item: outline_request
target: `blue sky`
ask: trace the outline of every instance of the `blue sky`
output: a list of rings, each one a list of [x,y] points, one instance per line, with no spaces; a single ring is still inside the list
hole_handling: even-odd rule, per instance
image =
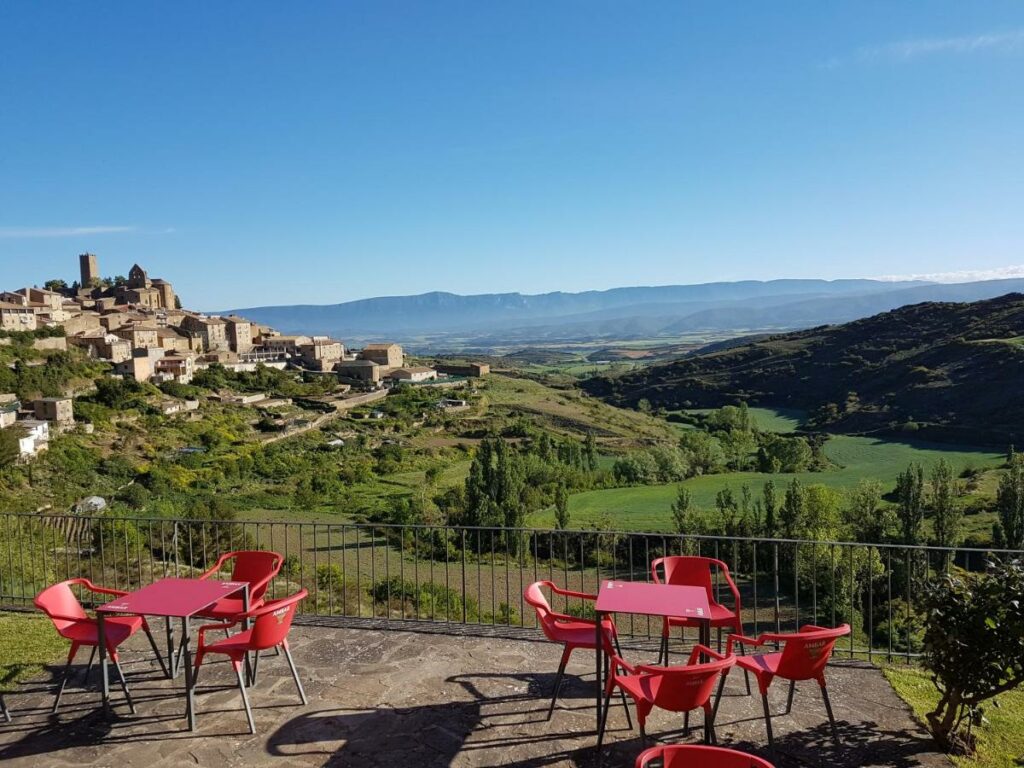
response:
[[[134,260],[173,282],[189,306],[207,309],[298,302],[327,303],[384,294],[568,290],[750,278],[1024,273],[1024,172],[1024,5],[1014,2],[696,4],[673,2],[397,3],[360,3],[6,3],[0,6],[0,274],[4,288],[77,274],[77,253],[95,251],[105,274],[126,273]]]

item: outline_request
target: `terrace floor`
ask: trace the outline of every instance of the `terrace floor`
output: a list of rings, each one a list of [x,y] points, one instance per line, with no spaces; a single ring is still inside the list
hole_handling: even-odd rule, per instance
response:
[[[560,649],[520,632],[491,636],[451,634],[443,627],[400,624],[401,628],[307,625],[294,628],[291,645],[310,701],[302,708],[283,658],[261,659],[259,683],[250,693],[259,734],[249,735],[230,665],[218,662],[205,666],[197,698],[198,732],[186,731],[181,677],[172,682],[161,677],[144,637],[132,638],[121,655],[138,711],[129,715],[118,687],[111,688],[116,716],[107,722],[99,713],[98,692],[68,687],[58,716],[49,715],[53,681],[62,670],[49,669],[51,677],[30,681],[6,698],[15,720],[0,726],[0,762],[11,768],[55,766],[416,766],[595,766],[593,655],[578,650],[568,671],[583,677],[567,677],[558,709],[550,722],[544,720]],[[777,766],[877,767],[948,766],[878,670],[862,662],[839,662],[829,669],[830,689],[844,747],[832,747],[821,698],[813,682],[798,687],[792,715],[774,718]],[[741,674],[731,673],[716,726],[720,744],[762,753],[766,742],[759,698],[746,696]],[[620,703],[611,712],[604,766],[629,766],[642,748],[637,731],[627,730]],[[648,734],[667,741],[682,741],[681,716],[655,712],[648,724]],[[657,654],[652,646],[625,647],[626,657],[649,661]],[[773,686],[773,711],[784,711],[786,685]],[[700,715],[695,713],[691,742],[700,738]]]

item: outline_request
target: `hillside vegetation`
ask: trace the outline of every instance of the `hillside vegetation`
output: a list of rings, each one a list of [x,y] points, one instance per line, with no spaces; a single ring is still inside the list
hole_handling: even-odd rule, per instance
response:
[[[706,353],[616,376],[597,376],[582,383],[585,390],[618,405],[671,410],[714,407],[745,401],[753,405],[807,410],[811,428],[844,433],[895,432],[957,442],[1003,447],[1024,439],[1024,404],[1017,391],[1024,371],[1024,294],[1009,295],[971,303],[927,303],[908,306],[851,323],[777,335],[740,346]]]

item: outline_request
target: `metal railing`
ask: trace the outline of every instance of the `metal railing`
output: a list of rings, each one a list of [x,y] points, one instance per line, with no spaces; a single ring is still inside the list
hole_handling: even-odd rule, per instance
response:
[[[0,607],[29,607],[35,594],[49,583],[81,575],[113,588],[133,589],[164,576],[198,574],[225,552],[245,548],[270,549],[284,555],[284,567],[267,594],[273,599],[305,586],[311,593],[302,610],[311,615],[445,623],[451,625],[536,627],[535,616],[522,597],[525,586],[546,579],[578,591],[595,592],[601,578],[651,580],[651,561],[665,555],[702,555],[726,562],[740,594],[745,633],[792,630],[805,623],[835,625],[847,620],[855,629],[841,650],[851,656],[911,659],[918,654],[923,629],[919,596],[928,581],[954,567],[980,571],[993,556],[1003,559],[1022,556],[1021,552],[1006,550],[660,534],[618,531],[482,528],[450,526],[287,522],[0,513]],[[625,615],[617,622],[622,633],[642,638],[661,638],[660,621]],[[732,609],[734,600],[722,573],[716,570],[712,586],[716,599]],[[590,607],[580,600],[564,600],[553,606],[557,610],[584,616]]]

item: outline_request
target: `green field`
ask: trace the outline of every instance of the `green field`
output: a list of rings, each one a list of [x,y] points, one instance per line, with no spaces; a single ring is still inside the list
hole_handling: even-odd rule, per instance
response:
[[[958,472],[967,467],[993,468],[1005,460],[1004,454],[981,449],[933,443],[889,440],[841,435],[832,437],[825,446],[825,454],[839,467],[830,471],[775,475],[751,472],[710,475],[689,479],[683,484],[689,489],[698,508],[712,509],[717,491],[727,487],[736,492],[746,483],[756,492],[769,478],[781,487],[795,477],[805,484],[820,484],[839,489],[853,488],[863,479],[879,480],[887,490],[894,486],[897,475],[913,461],[927,467],[943,456]],[[671,505],[676,495],[676,484],[606,489],[575,494],[570,499],[570,513],[573,526],[585,526],[610,518],[616,528],[634,531],[662,531],[671,529]],[[531,524],[549,526],[553,524],[553,512],[546,511],[531,517]]]

